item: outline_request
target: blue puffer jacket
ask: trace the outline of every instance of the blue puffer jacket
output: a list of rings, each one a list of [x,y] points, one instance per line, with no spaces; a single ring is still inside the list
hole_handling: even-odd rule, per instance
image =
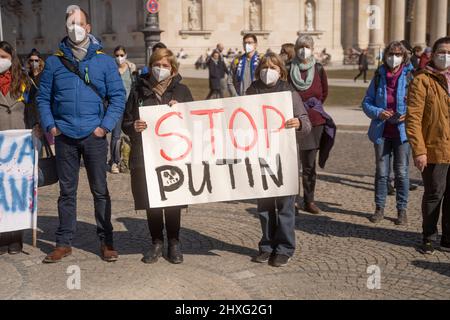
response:
[[[62,63],[57,55],[51,56],[47,59],[45,67],[40,80],[40,90],[37,100],[42,126],[47,132],[56,127],[66,136],[77,139],[84,138],[90,135],[98,126],[110,132],[123,115],[126,101],[126,92],[115,62],[112,58],[101,52],[102,44],[93,36],[89,34],[91,42],[86,57],[78,64],[82,75],[86,76],[86,71],[91,82],[98,90],[102,97],[106,97],[109,103],[107,110],[105,111],[101,98],[76,75],[67,69]],[[67,42],[67,37],[60,43],[60,55],[62,54],[75,64],[77,63]]]
[[[387,109],[387,97],[386,68],[383,64],[378,71],[379,75],[374,77],[368,89],[362,105],[365,114],[372,120],[370,126],[368,134],[369,138],[373,143],[378,144],[383,143],[383,135],[385,127],[385,121],[381,120],[379,117],[382,112]],[[407,89],[409,84],[412,79],[412,73],[414,69],[411,63],[403,67],[402,74],[398,80],[397,99],[397,112],[402,115],[406,115],[407,105],[406,107]],[[405,126],[405,122],[398,123],[398,129],[400,133],[400,138],[403,144],[408,140],[406,135]],[[377,83],[378,81],[378,86],[376,89]]]

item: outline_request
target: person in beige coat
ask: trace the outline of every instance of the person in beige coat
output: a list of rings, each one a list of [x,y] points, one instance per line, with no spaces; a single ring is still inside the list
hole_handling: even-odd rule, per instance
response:
[[[433,241],[437,240],[438,231],[437,226],[442,205],[442,236],[440,244],[441,250],[450,251],[450,116],[449,112],[450,106],[450,36],[438,40],[434,45],[432,59],[426,68],[417,73],[409,88],[408,101],[408,110],[406,118],[406,129],[409,141],[412,148],[415,166],[422,172],[423,181],[425,189],[422,202],[423,228],[423,244],[420,251],[425,254],[434,254]]]

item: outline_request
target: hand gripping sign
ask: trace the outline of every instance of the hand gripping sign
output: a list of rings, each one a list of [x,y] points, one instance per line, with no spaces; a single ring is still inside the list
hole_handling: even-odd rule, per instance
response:
[[[140,118],[148,123],[148,128],[142,134],[146,176],[150,206],[154,208],[202,203],[274,197],[293,195],[298,194],[298,176],[297,147],[294,129],[285,129],[285,122],[293,117],[292,96],[290,92],[277,93],[177,104],[172,107],[166,106],[149,106],[140,108]]]

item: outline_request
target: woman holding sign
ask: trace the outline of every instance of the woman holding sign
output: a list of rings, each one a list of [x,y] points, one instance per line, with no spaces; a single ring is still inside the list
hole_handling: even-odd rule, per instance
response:
[[[144,164],[141,133],[147,129],[147,124],[139,118],[139,107],[148,107],[167,104],[171,106],[177,103],[192,102],[193,98],[189,89],[181,83],[182,78],[178,72],[178,63],[174,54],[169,49],[159,49],[152,54],[149,64],[152,72],[139,78],[137,85],[131,92],[127,105],[122,126],[123,131],[130,137],[132,147],[130,156],[131,178],[132,191],[135,203],[135,210],[146,210],[149,227],[153,245],[149,252],[143,256],[142,262],[150,264],[156,263],[163,254],[164,240],[163,231],[165,226],[169,244],[168,257],[171,263],[178,264],[183,262],[183,256],[180,249],[179,238],[181,215],[181,207],[171,207],[155,209],[150,208]]]
[[[264,263],[269,261],[272,266],[279,267],[285,266],[293,255],[295,250],[295,204],[296,196],[283,197],[264,199],[258,199],[258,210],[262,228],[262,238],[259,244],[259,253],[252,261],[259,263]],[[292,91],[293,107],[294,118],[286,121],[286,129],[297,129],[301,137],[308,134],[311,130],[311,124],[301,98],[292,88],[287,81],[287,72],[283,62],[277,54],[273,53],[269,53],[263,57],[255,73],[256,80],[249,88],[245,94],[249,95],[271,93],[288,91]]]
[[[25,92],[28,86],[28,82],[26,76],[23,72],[18,58],[12,46],[6,42],[0,42],[0,131],[20,129],[25,129],[24,113],[25,109]],[[0,255],[7,254],[17,254],[21,253],[23,248],[22,239],[23,235],[22,231],[16,231],[14,232],[0,233]],[[0,211],[5,209],[0,207]]]

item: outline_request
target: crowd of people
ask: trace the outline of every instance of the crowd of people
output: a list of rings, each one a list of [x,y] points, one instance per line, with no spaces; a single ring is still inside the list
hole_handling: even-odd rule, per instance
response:
[[[146,68],[138,73],[135,65],[128,60],[126,48],[119,46],[114,50],[114,59],[102,52],[102,44],[92,35],[89,15],[81,8],[75,7],[67,11],[66,37],[62,40],[58,51],[44,61],[36,49],[29,54],[24,71],[13,47],[6,42],[0,42],[0,130],[31,128],[42,143],[54,144],[60,191],[58,202],[59,227],[56,232],[56,247],[44,259],[43,263],[58,263],[71,254],[76,229],[77,193],[80,167],[83,160],[93,197],[101,258],[109,262],[117,260],[119,255],[114,246],[111,201],[107,181],[107,157],[109,152],[111,173],[120,173],[122,131],[128,138],[131,146],[128,165],[135,210],[146,210],[152,245],[141,260],[145,263],[154,264],[163,254],[166,230],[169,261],[175,264],[184,262],[180,243],[181,207],[150,208],[147,191],[141,134],[147,129],[147,123],[139,118],[139,108],[165,104],[170,106],[194,100],[190,89],[183,84],[176,55],[162,43],[156,45]],[[375,212],[370,220],[375,224],[383,220],[390,179],[391,166],[394,170],[397,207],[397,225],[406,225],[409,187],[409,161],[411,154],[416,167],[422,172],[424,187],[422,210],[423,220],[423,254],[432,254],[438,233],[437,224],[442,210],[442,236],[440,245],[443,250],[450,250],[450,37],[438,39],[431,50],[409,50],[402,41],[394,41],[385,48],[381,65],[377,70],[362,103],[364,112],[371,120],[369,137],[375,148]],[[324,108],[328,95],[328,80],[324,66],[316,60],[314,39],[308,35],[302,35],[293,43],[282,44],[280,54],[270,52],[258,54],[258,38],[253,33],[243,36],[243,53],[233,58],[230,67],[226,66],[223,45],[218,45],[206,63],[210,73],[210,92],[207,98],[223,98],[227,90],[232,97],[291,91],[294,117],[286,122],[286,128],[296,132],[298,148],[299,178],[304,193],[293,196],[257,200],[262,230],[258,255],[252,258],[255,263],[269,263],[276,267],[285,266],[295,253],[295,217],[300,209],[312,214],[320,214],[315,195],[318,165],[324,167],[334,145],[336,126]],[[0,254],[22,252],[22,232],[0,233]],[[362,57],[360,70],[362,75],[368,64]],[[109,148],[106,136],[112,134]]]

